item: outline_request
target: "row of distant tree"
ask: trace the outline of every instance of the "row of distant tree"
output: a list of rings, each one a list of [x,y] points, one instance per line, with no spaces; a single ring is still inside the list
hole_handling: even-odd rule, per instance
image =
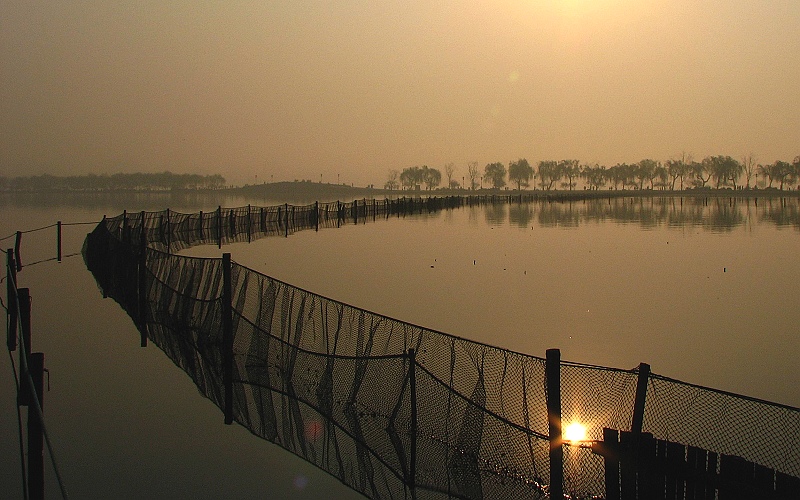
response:
[[[545,190],[558,188],[573,190],[581,179],[586,189],[647,189],[670,190],[692,188],[729,188],[736,189],[760,186],[769,188],[790,189],[800,182],[800,155],[791,163],[780,160],[770,164],[757,164],[753,156],[745,156],[740,160],[727,156],[709,156],[697,162],[689,155],[684,154],[678,159],[671,159],[665,162],[647,159],[632,164],[620,163],[610,167],[599,165],[582,164],[577,160],[541,160],[535,168],[524,158],[509,162],[508,167],[500,162],[488,163],[481,172],[477,162],[467,163],[467,173],[458,180],[454,163],[449,163],[444,166],[446,182],[443,187],[453,189],[502,188],[509,184],[518,189],[528,188],[532,185]],[[442,185],[442,173],[437,169],[426,166],[414,166],[399,171],[390,169],[385,188],[390,190],[403,189],[436,189]]]
[[[119,173],[108,175],[98,175],[92,174],[73,176],[55,176],[46,174],[37,176],[9,177],[0,176],[0,191],[44,191],[48,190],[71,191],[86,191],[137,190],[143,191],[162,190],[184,190],[217,189],[225,187],[225,179],[221,175],[177,174],[166,171],[162,173]]]

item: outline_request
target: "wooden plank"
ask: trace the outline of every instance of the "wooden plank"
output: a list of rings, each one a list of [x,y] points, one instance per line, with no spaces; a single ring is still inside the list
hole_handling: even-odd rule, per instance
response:
[[[663,498],[664,494],[663,483],[660,479],[656,471],[656,441],[651,433],[641,433],[639,437],[637,463],[639,468],[637,481],[638,487],[638,494],[640,499]]]
[[[718,476],[717,472],[718,456],[716,453],[709,451],[707,455],[705,492],[705,500],[716,500],[716,494],[718,487]]]
[[[636,469],[635,454],[633,451],[633,436],[631,432],[623,431],[620,434],[620,480],[621,492],[620,494],[621,500],[637,500],[636,479]]]
[[[758,496],[758,498],[767,498],[772,497],[775,491],[775,471],[765,466],[757,464],[754,464],[754,474],[753,487],[754,491]]]
[[[704,500],[703,478],[705,471],[705,450],[692,446],[687,446],[686,500]]]
[[[754,469],[753,464],[740,457],[725,455],[721,455],[720,460],[720,473],[719,496],[719,500],[745,500],[751,498],[749,492],[749,486],[754,482]]]
[[[791,476],[778,471],[776,474],[775,482],[776,492],[775,498],[779,500],[794,500],[800,497],[800,478]]]
[[[619,454],[619,435],[618,431],[604,427],[603,432],[603,455],[605,459],[605,486],[607,500],[620,500],[620,480],[619,475],[620,471]]]
[[[684,483],[684,476],[682,473],[686,466],[685,457],[686,450],[684,445],[672,442],[667,442],[666,459],[667,457],[666,472],[666,499],[684,500],[684,494],[685,490]]]

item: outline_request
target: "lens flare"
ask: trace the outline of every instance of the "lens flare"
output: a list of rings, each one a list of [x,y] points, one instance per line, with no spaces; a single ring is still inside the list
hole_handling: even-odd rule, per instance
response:
[[[572,422],[565,427],[563,431],[563,439],[568,442],[575,443],[581,442],[586,440],[586,427],[582,424],[578,422]]]

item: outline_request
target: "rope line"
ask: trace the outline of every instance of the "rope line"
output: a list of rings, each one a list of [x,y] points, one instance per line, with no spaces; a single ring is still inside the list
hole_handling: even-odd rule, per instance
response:
[[[87,221],[83,222],[62,222],[61,227],[68,226],[93,225],[99,224],[102,221]],[[58,223],[54,223],[52,224],[40,227],[34,229],[20,230],[19,233],[24,234],[31,233],[55,227],[57,227]],[[15,238],[17,234],[17,231],[5,237],[1,238],[0,237],[0,241],[4,241],[8,239]]]
[[[63,223],[62,221],[62,226],[66,226],[87,225],[96,225],[100,223],[102,221],[92,221],[88,222],[79,222]]]
[[[57,226],[57,224],[51,224],[46,226],[45,226],[34,229],[20,231],[21,234],[30,233],[39,231]]]

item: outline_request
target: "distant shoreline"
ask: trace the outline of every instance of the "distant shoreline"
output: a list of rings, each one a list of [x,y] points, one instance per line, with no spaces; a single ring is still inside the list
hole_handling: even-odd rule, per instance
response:
[[[141,189],[117,188],[85,190],[75,189],[0,190],[0,195],[48,194],[87,196],[114,194],[137,195],[228,195],[275,199],[283,198],[330,199],[401,197],[484,196],[516,196],[523,195],[528,198],[574,200],[604,198],[631,197],[708,197],[765,198],[800,197],[800,190],[781,190],[777,188],[743,189],[717,188],[701,188],[679,190],[625,189],[578,190],[504,189],[484,189],[470,190],[460,189],[410,190],[395,190],[324,183],[302,182],[278,182],[260,184],[208,189]]]

